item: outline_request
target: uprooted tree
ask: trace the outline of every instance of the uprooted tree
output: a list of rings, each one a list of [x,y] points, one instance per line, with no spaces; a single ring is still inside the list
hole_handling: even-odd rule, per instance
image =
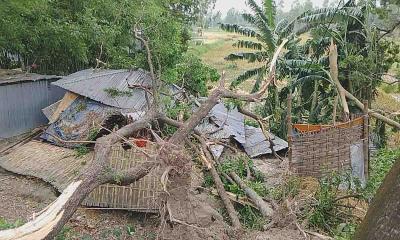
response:
[[[259,91],[251,94],[240,94],[227,89],[224,85],[224,76],[220,81],[218,86],[212,91],[207,99],[191,116],[186,122],[178,122],[165,116],[160,110],[159,102],[157,97],[160,84],[152,66],[151,53],[147,40],[137,35],[135,37],[142,41],[146,50],[152,79],[152,92],[153,100],[150,108],[142,119],[129,124],[110,134],[97,139],[94,149],[93,161],[79,178],[68,186],[56,201],[44,209],[38,217],[18,228],[0,232],[0,239],[53,239],[62,229],[86,197],[97,187],[102,184],[111,183],[122,185],[127,185],[144,177],[154,168],[159,168],[163,170],[162,181],[165,191],[162,208],[172,222],[178,223],[182,226],[189,228],[186,232],[192,239],[195,235],[190,231],[210,227],[212,216],[206,226],[199,226],[196,222],[196,211],[203,207],[195,201],[196,200],[189,191],[191,180],[190,176],[192,167],[190,155],[185,152],[184,144],[199,123],[222,98],[230,98],[248,102],[259,101],[267,90],[269,84],[273,82],[276,64],[279,55],[287,41],[283,40],[270,63],[268,76],[264,79]],[[163,122],[179,128],[167,141],[159,140],[156,149],[153,154],[148,154],[146,161],[132,168],[121,171],[110,169],[109,162],[112,145],[122,141],[141,129],[147,128],[155,121]],[[237,215],[229,199],[224,194],[223,186],[219,192],[228,211],[234,229],[239,229],[241,226]],[[220,178],[212,166],[213,177]],[[203,137],[198,135],[199,139]],[[119,176],[117,180],[115,176]]]

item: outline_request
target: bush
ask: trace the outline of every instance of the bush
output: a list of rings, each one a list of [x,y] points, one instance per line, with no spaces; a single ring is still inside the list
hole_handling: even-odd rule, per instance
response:
[[[207,85],[210,81],[213,82],[217,81],[220,77],[216,69],[209,66],[203,63],[200,59],[195,56],[190,54],[186,54],[180,64],[178,64],[176,69],[177,73],[177,84],[182,85],[192,94],[196,95],[205,96],[207,95]]]

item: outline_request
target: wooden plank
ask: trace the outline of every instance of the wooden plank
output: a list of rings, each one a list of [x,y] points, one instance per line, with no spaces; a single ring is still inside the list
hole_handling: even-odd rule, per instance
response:
[[[76,99],[80,95],[68,91],[64,96],[58,105],[57,108],[53,114],[50,118],[50,124],[53,123],[58,120],[59,117],[61,113],[71,105]]]

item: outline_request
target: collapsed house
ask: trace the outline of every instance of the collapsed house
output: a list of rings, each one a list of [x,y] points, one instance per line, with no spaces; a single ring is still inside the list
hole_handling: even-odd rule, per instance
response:
[[[91,164],[93,152],[79,157],[73,149],[86,143],[91,144],[99,137],[125,125],[130,121],[135,121],[141,118],[150,107],[152,101],[150,92],[152,80],[149,74],[143,70],[99,70],[87,69],[67,76],[51,84],[67,91],[62,99],[50,105],[42,110],[49,121],[49,125],[39,139],[33,140],[19,147],[14,151],[0,158],[0,166],[12,172],[38,177],[50,183],[61,191],[84,171],[86,165]],[[195,128],[211,139],[218,140],[211,148],[215,159],[219,158],[225,149],[224,145],[217,143],[234,141],[252,158],[272,152],[270,142],[264,135],[261,129],[245,125],[245,116],[235,108],[229,109],[221,102],[215,106],[201,124]],[[101,185],[92,192],[83,203],[85,206],[118,208],[149,212],[157,211],[159,206],[158,197],[162,189],[156,168],[147,176],[128,186],[121,186],[109,184]],[[110,167],[117,169],[127,169],[142,161],[146,159],[143,153],[136,148],[127,149],[120,143],[112,147]],[[287,142],[270,133],[274,151],[279,151],[287,148]],[[183,101],[182,89],[175,85],[171,85],[166,88],[174,97],[174,101]],[[151,134],[138,133],[137,137],[146,139],[146,144],[137,146],[144,147],[145,151],[152,151]],[[199,105],[200,99],[191,98],[195,110]]]

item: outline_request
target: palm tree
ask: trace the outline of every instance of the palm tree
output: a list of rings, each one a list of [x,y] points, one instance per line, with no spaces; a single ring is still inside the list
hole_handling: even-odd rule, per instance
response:
[[[260,62],[265,63],[263,66],[248,70],[236,78],[232,83],[232,87],[236,87],[244,81],[254,76],[264,74],[269,60],[279,44],[286,38],[290,39],[286,47],[290,50],[297,42],[295,36],[292,32],[294,24],[284,20],[277,23],[275,21],[276,8],[273,0],[264,0],[262,8],[253,0],[248,0],[248,4],[252,10],[252,14],[244,13],[242,15],[245,20],[255,28],[249,28],[234,24],[221,24],[221,28],[226,31],[238,33],[253,39],[254,40],[238,40],[233,46],[240,48],[249,49],[252,51],[233,53],[229,55],[224,59],[229,60],[236,60],[240,59],[249,61],[250,62]]]
[[[264,0],[262,6],[257,5],[254,0],[248,0],[248,4],[252,10],[251,14],[244,13],[242,17],[254,27],[248,28],[240,26],[236,24],[221,24],[221,29],[231,32],[239,33],[252,39],[253,40],[239,40],[233,45],[239,48],[248,49],[251,51],[232,53],[225,58],[228,60],[236,60],[240,59],[252,62],[257,62],[264,63],[263,65],[246,71],[238,76],[231,84],[231,87],[235,87],[252,77],[257,76],[255,83],[252,91],[256,91],[267,69],[266,67],[277,47],[284,39],[288,39],[286,46],[286,52],[279,60],[276,71],[277,79],[287,79],[299,76],[303,77],[316,66],[308,56],[303,53],[305,49],[299,44],[300,40],[297,36],[307,29],[301,26],[297,26],[295,21],[289,22],[285,19],[276,23],[276,13],[275,2],[272,0]],[[263,110],[261,114],[265,116],[270,116],[270,127],[274,132],[283,137],[285,136],[285,126],[282,122],[285,117],[285,99],[288,92],[288,88],[278,89],[277,84],[271,84],[268,91],[268,96],[265,102]],[[311,69],[304,71],[307,65]]]

